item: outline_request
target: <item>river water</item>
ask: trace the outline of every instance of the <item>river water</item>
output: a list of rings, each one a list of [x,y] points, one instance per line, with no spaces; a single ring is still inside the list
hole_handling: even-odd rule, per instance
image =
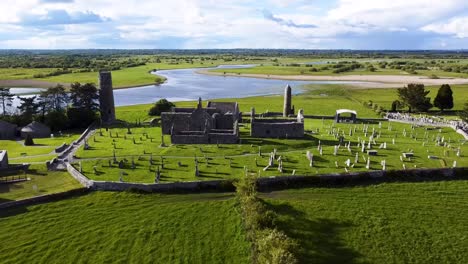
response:
[[[294,95],[302,92],[301,86],[305,84],[342,84],[359,83],[348,81],[295,81],[279,80],[256,78],[216,76],[196,73],[201,69],[178,69],[176,70],[161,70],[156,72],[156,74],[163,76],[168,80],[164,83],[159,85],[154,85],[114,90],[115,106],[122,106],[153,103],[161,98],[165,98],[171,101],[181,101],[196,100],[199,96],[203,99],[230,98],[235,98],[266,95],[279,94],[283,93],[284,88],[287,84],[291,85]],[[18,95],[37,92],[41,91],[41,89],[33,88],[12,88],[11,92]],[[216,68],[235,68],[252,67],[252,65],[224,65]],[[14,105],[18,105],[18,100],[15,99]]]

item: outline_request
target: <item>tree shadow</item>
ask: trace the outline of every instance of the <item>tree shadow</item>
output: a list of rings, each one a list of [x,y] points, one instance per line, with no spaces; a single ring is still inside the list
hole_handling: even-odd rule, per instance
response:
[[[340,237],[340,233],[345,229],[352,227],[352,223],[339,221],[333,219],[319,218],[310,219],[307,215],[291,206],[287,204],[273,204],[265,202],[266,207],[275,212],[279,217],[276,223],[277,227],[299,243],[299,248],[297,254],[299,263],[355,263],[361,254],[346,246],[344,242]]]

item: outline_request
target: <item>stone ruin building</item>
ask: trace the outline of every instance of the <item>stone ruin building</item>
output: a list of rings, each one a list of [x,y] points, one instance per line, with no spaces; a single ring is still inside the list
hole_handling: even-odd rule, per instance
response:
[[[208,102],[206,108],[203,108],[201,99],[200,97],[196,108],[172,108],[171,112],[165,112],[161,113],[161,127],[163,135],[170,135],[172,144],[234,144],[239,142],[239,133],[238,124],[241,119],[241,114],[237,102]]]
[[[115,115],[115,110],[113,90],[111,72],[105,71],[99,71],[99,99],[100,107],[101,121],[107,124],[112,123],[116,120]]]
[[[285,89],[284,98],[283,115],[283,119],[271,118],[262,118],[264,117],[257,118],[255,112],[255,108],[251,108],[251,136],[261,138],[304,138],[304,118],[302,108],[298,113],[296,119],[288,118],[289,116],[294,115],[294,107],[291,106],[292,98],[291,92],[291,88],[288,84]]]

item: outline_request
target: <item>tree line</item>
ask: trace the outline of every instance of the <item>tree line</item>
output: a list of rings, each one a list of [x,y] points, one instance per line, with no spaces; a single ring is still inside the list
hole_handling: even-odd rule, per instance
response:
[[[431,102],[431,98],[427,96],[430,91],[426,90],[424,84],[416,84],[412,83],[402,88],[397,88],[397,93],[399,100],[395,100],[392,104],[391,111],[394,112],[404,107],[408,107],[408,112],[426,112],[430,110],[434,106],[438,108],[442,111],[452,109],[454,105],[453,100],[453,92],[449,84],[443,84],[439,89],[437,94],[432,103]]]
[[[16,107],[17,111],[8,112],[12,104],[15,96],[10,92],[10,88],[0,88],[0,106],[3,111],[0,119],[12,123],[23,126],[33,121],[43,122],[47,125],[54,131],[77,128],[82,128],[86,127],[98,118],[97,112],[99,108],[98,99],[99,98],[98,91],[95,85],[91,83],[82,84],[77,82],[71,85],[71,89],[68,94],[64,87],[59,84],[44,91],[37,95],[30,97],[26,97],[16,96],[21,103]]]

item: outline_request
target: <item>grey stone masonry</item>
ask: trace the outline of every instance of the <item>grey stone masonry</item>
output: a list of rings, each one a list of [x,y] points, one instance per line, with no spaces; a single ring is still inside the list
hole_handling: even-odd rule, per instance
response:
[[[115,110],[113,90],[111,72],[105,71],[100,71],[99,74],[99,99],[100,105],[101,119],[103,123],[111,123],[115,121]]]

